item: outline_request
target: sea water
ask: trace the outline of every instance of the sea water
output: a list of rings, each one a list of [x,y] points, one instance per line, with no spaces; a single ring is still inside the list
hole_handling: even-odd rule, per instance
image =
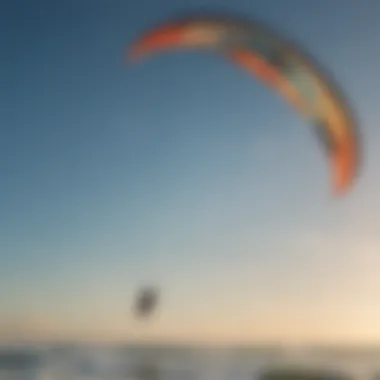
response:
[[[367,379],[375,379],[380,372],[380,352],[349,352],[301,350],[295,352],[291,350],[261,350],[257,348],[212,348],[180,347],[117,347],[73,346],[71,347],[53,347],[20,349],[8,351],[4,348],[0,353],[0,380],[162,380],[253,380],[257,379],[261,371],[276,366],[295,366],[313,369],[323,369],[329,371],[340,371],[349,375],[354,379],[362,380]]]

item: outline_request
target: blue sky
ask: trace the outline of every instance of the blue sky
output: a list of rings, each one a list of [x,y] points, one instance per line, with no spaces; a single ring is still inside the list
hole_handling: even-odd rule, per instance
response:
[[[61,2],[11,0],[1,14],[4,40],[1,70],[0,186],[0,333],[34,339],[84,338],[235,341],[239,340],[309,340],[366,341],[380,338],[379,265],[380,188],[378,111],[380,4],[377,0],[350,1],[312,0],[265,1],[195,0],[190,8],[185,1],[68,0]],[[337,201],[331,197],[327,164],[311,130],[282,99],[238,69],[216,57],[198,53],[163,55],[134,66],[125,66],[124,55],[129,43],[145,28],[179,12],[201,8],[229,10],[266,21],[313,52],[343,86],[359,115],[364,141],[364,162],[360,180],[347,198]],[[164,290],[160,318],[147,329],[140,328],[130,314],[130,305],[138,285],[154,280]]]

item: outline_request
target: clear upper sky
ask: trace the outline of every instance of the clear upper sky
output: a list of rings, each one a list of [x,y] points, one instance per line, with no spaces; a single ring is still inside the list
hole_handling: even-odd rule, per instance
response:
[[[366,341],[380,338],[380,211],[379,128],[380,2],[376,0],[266,0],[196,0],[190,1],[174,0],[64,0],[9,0],[2,3],[0,15],[2,27],[0,157],[0,333],[16,337],[16,332],[31,339],[82,338],[110,339],[141,338],[221,341],[228,340],[307,340]],[[342,201],[331,198],[327,163],[309,126],[276,95],[242,71],[216,57],[198,53],[166,54],[128,68],[123,59],[128,44],[145,28],[179,12],[198,10],[199,6],[236,11],[244,16],[262,19],[311,50],[336,77],[355,106],[363,129],[364,151],[363,171],[355,189]],[[159,319],[144,329],[132,319],[130,308],[137,286],[152,281],[161,285],[163,296]]]

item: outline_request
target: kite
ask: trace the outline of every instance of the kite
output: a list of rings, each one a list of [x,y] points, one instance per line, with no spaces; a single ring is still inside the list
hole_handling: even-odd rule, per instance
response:
[[[128,53],[129,60],[134,61],[152,54],[171,50],[200,49],[217,53],[244,69],[278,93],[301,115],[316,129],[317,135],[322,144],[331,168],[331,178],[334,195],[343,195],[351,188],[358,172],[359,160],[359,142],[357,132],[357,123],[349,106],[338,89],[313,60],[295,45],[260,23],[242,20],[228,15],[192,15],[184,18],[169,21],[149,31],[138,38],[132,45]]]

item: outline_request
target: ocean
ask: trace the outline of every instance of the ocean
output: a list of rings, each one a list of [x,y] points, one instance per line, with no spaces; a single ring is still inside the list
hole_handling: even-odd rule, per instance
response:
[[[380,379],[380,350],[311,349],[295,350],[244,347],[216,348],[173,346],[169,347],[147,346],[110,347],[92,346],[62,346],[43,347],[3,348],[0,352],[0,380],[165,380],[251,380],[260,379],[260,374],[271,368],[293,367],[311,369],[319,369],[329,372],[339,372],[346,375],[348,379]]]

